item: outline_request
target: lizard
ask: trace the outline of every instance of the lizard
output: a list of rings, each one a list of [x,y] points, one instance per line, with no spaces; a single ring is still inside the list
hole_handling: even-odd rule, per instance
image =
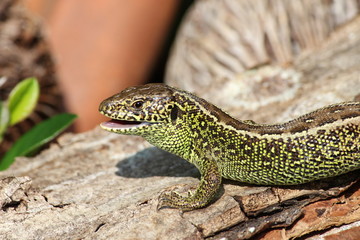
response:
[[[200,181],[195,190],[184,195],[174,191],[164,191],[159,195],[158,208],[177,208],[183,211],[189,211],[206,206],[214,199],[221,185],[222,178],[258,185],[297,185],[320,179],[337,176],[360,168],[360,102],[346,102],[330,105],[319,109],[284,123],[276,124],[258,124],[250,120],[241,121],[232,117],[214,105],[199,97],[189,92],[162,84],[147,84],[142,86],[130,87],[101,102],[99,112],[112,120],[100,124],[101,128],[111,132],[127,135],[139,135],[153,145],[181,157],[197,167],[201,174]]]

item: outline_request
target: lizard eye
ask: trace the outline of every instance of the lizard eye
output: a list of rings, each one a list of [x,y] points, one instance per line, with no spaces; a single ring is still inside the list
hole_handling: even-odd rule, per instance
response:
[[[135,102],[132,104],[133,107],[138,109],[142,107],[144,103],[144,102],[140,100]]]

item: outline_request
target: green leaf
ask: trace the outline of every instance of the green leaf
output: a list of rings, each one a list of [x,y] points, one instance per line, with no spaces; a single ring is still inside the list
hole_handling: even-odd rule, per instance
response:
[[[32,153],[44,144],[50,141],[56,137],[60,133],[68,127],[74,120],[77,116],[73,114],[64,113],[56,115],[40,123],[33,128],[27,132],[20,138],[15,143],[11,148],[5,155],[0,162],[0,170],[4,170],[8,168],[14,161],[16,156],[24,156]]]
[[[11,92],[9,96],[8,102],[8,106],[10,114],[10,126],[14,125],[19,122],[23,120],[30,115],[36,106],[39,95],[39,84],[36,78],[28,78],[20,82],[19,82]]]
[[[9,113],[8,109],[6,105],[3,101],[0,101],[0,144],[3,138],[3,135],[5,132],[8,126],[9,122]]]

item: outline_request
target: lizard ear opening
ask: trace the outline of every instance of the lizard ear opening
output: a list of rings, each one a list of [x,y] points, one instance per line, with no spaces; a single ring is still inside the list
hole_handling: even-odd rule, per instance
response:
[[[174,121],[172,122],[176,121],[177,117],[178,117],[178,113],[179,111],[178,106],[175,105],[172,109],[171,111],[170,118],[171,116],[171,121]]]

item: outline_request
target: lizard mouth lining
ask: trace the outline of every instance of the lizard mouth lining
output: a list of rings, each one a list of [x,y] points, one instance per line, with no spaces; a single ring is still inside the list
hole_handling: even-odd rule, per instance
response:
[[[111,119],[110,121],[104,122],[100,124],[101,126],[102,127],[108,129],[123,129],[136,128],[147,125],[151,125],[153,123],[147,122],[131,121],[121,120]]]

